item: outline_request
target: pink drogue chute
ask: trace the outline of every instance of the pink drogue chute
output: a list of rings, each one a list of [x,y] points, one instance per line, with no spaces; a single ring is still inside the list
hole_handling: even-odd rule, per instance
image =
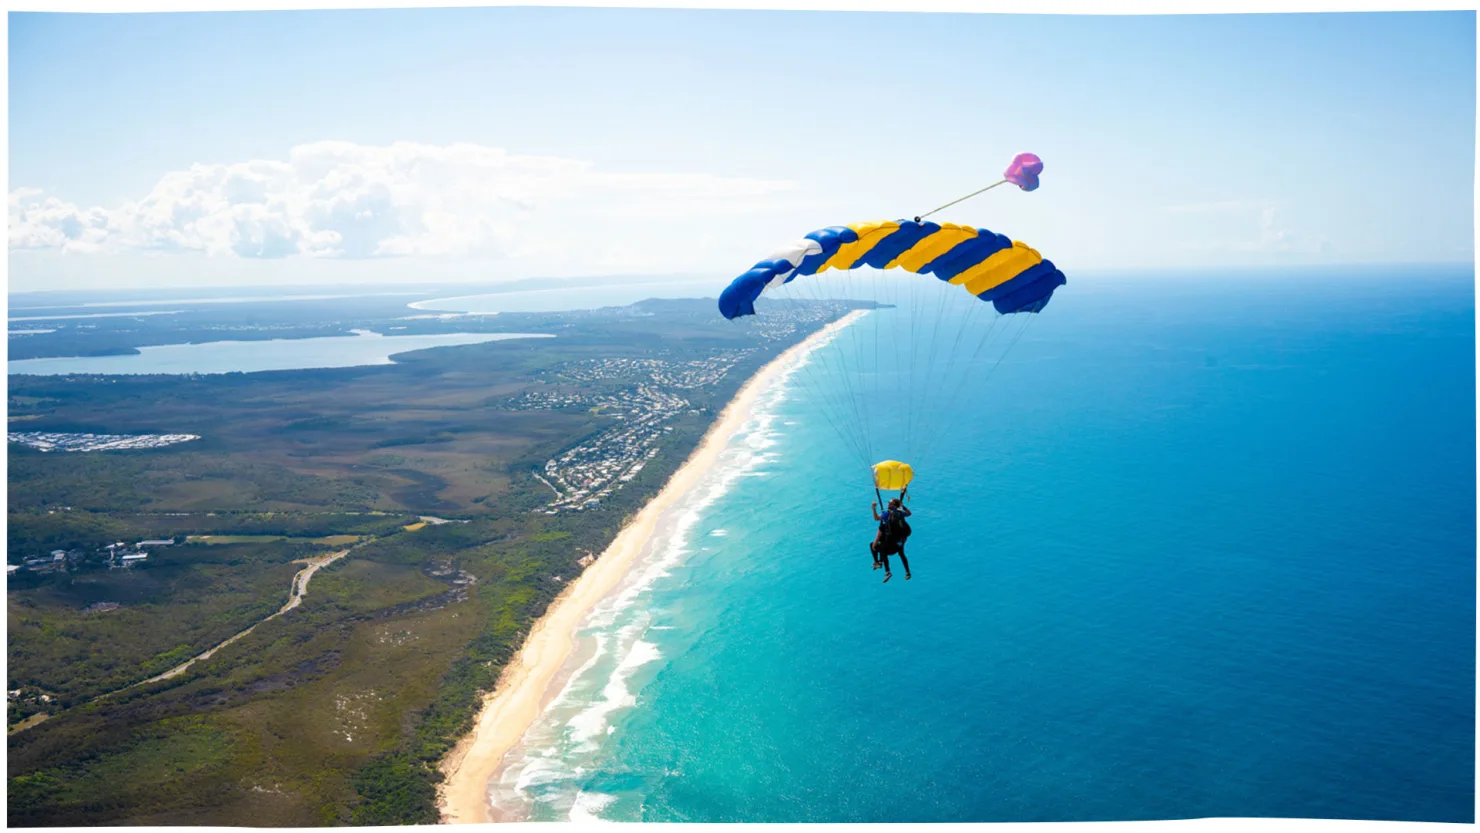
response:
[[[1024,191],[1033,191],[1039,186],[1039,176],[1043,169],[1043,161],[1033,153],[1019,153],[1004,173],[1004,180],[1016,185]]]

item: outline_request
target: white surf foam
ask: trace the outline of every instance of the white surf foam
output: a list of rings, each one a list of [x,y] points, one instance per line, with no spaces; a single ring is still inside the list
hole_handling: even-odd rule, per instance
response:
[[[569,813],[569,820],[575,822],[607,822],[598,814],[617,800],[617,796],[594,792],[579,791],[576,795]]]

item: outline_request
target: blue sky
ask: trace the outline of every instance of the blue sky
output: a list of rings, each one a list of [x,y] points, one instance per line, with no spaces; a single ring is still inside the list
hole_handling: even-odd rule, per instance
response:
[[[1033,194],[1000,189],[934,218],[989,227],[1030,243],[1070,273],[1078,269],[1473,260],[1476,24],[1473,12],[1118,17],[547,8],[103,15],[10,14],[10,288],[402,280],[652,273],[737,274],[784,243],[820,226],[914,215],[995,180],[1015,152],[1031,150],[1045,159],[1044,186]]]

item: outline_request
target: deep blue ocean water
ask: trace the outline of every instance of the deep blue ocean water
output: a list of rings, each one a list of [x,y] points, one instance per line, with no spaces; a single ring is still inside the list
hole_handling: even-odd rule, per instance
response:
[[[1090,821],[1246,816],[1472,822],[1474,813],[1476,557],[1474,301],[1472,273],[1409,271],[1072,279],[983,386],[968,386],[940,420],[943,448],[921,467],[913,490],[912,580],[883,583],[868,561],[873,491],[799,376],[770,400],[646,577],[599,612],[574,680],[517,756],[501,797],[533,817],[721,822]],[[890,327],[882,310],[869,326]]]

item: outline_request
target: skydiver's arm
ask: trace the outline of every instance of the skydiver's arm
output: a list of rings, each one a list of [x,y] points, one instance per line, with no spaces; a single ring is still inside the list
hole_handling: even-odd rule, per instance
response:
[[[906,517],[913,515],[911,511],[908,507],[901,505],[901,509],[903,513]]]
[[[871,503],[871,510],[875,521],[879,521],[883,520],[877,511],[877,503]]]

